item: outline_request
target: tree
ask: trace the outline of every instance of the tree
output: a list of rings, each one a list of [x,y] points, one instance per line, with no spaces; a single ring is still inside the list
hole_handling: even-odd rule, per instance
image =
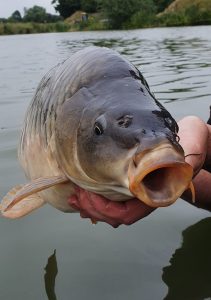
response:
[[[59,15],[55,15],[48,13],[47,12],[46,18],[46,22],[51,23],[53,23],[58,22],[63,20],[63,18]]]
[[[31,8],[27,9],[28,8],[24,8],[24,21],[29,22],[34,22],[43,23],[47,21],[47,16],[46,9],[40,6],[39,6],[36,5]]]
[[[10,17],[8,19],[9,21],[16,22],[21,22],[22,21],[22,17],[19,11],[17,10],[15,11],[14,11]]]
[[[143,1],[144,0],[101,0],[101,7],[104,12],[109,20],[110,25],[112,28],[117,29],[121,28],[123,24],[127,22],[131,17],[133,14],[140,10],[141,5]]]
[[[81,0],[81,9],[86,12],[89,13],[93,13],[97,11],[98,5],[98,1],[96,0]]]
[[[153,0],[142,0],[140,4],[139,9],[135,14],[133,14],[129,21],[129,26],[132,26],[132,28],[138,28],[145,27],[149,25],[153,24],[153,21],[155,18],[156,13],[157,9]]]
[[[59,12],[60,15],[64,18],[66,18],[70,16],[76,11],[81,9],[81,0],[52,0],[52,4],[56,5],[54,6],[55,10]]]

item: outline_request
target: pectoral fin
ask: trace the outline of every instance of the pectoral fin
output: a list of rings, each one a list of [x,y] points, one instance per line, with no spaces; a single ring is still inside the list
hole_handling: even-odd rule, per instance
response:
[[[12,206],[10,204],[10,208],[6,208],[4,211],[4,207],[6,203],[8,200],[4,198],[2,201],[1,210],[2,215],[5,217],[13,219],[22,217],[30,213],[45,204],[45,202],[39,195],[35,193],[36,194],[30,195],[28,196],[18,202]]]
[[[36,193],[49,188],[57,184],[62,183],[68,182],[68,179],[64,176],[53,176],[55,177],[43,178],[39,178],[34,180],[27,184],[14,187],[13,189],[9,191],[5,197],[2,200],[0,207],[2,215],[8,218],[18,218],[23,216],[42,206],[46,202]]]

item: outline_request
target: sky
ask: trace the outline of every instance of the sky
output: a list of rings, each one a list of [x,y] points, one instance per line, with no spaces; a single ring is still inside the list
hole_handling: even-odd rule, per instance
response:
[[[22,15],[23,15],[23,9],[24,7],[29,8],[35,6],[33,5],[38,5],[43,7],[46,8],[46,11],[53,14],[57,14],[56,13],[52,4],[51,3],[52,0],[0,0],[0,17],[5,18],[9,17],[15,10],[19,10]]]

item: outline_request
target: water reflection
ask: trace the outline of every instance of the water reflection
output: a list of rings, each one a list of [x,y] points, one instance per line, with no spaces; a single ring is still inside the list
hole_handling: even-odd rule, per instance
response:
[[[210,237],[211,231],[211,218],[206,218],[183,231],[182,234],[183,239],[181,248],[177,249],[170,260],[171,265],[164,268],[162,278],[169,288],[168,293],[164,300],[203,300],[211,297],[211,241]]]
[[[45,286],[46,293],[48,298],[48,300],[57,300],[57,298],[55,292],[55,281],[58,271],[56,255],[56,250],[54,250],[54,252],[48,259],[47,266],[46,264],[45,270],[46,272],[44,276]]]

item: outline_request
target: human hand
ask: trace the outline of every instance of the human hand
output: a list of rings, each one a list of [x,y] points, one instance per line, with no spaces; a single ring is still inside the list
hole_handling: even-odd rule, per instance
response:
[[[184,150],[186,158],[185,157],[186,162],[190,164],[193,168],[194,172],[194,178],[193,182],[195,189],[196,197],[196,201],[195,206],[211,210],[211,189],[209,188],[211,185],[211,173],[205,170],[211,165],[211,126],[205,123],[197,117],[192,116],[188,116],[178,122],[179,127],[179,131],[178,135],[180,138],[180,143]],[[181,197],[189,202],[191,202],[191,192],[187,191]]]
[[[78,187],[76,190],[76,195],[72,196],[68,201],[71,206],[75,209],[79,211],[82,218],[90,218],[92,221],[94,223],[99,221],[108,223],[115,228],[122,224],[130,225],[150,214],[154,209],[148,206],[139,200],[137,199],[133,199],[123,202],[111,201],[107,199],[100,195],[95,194]]]

